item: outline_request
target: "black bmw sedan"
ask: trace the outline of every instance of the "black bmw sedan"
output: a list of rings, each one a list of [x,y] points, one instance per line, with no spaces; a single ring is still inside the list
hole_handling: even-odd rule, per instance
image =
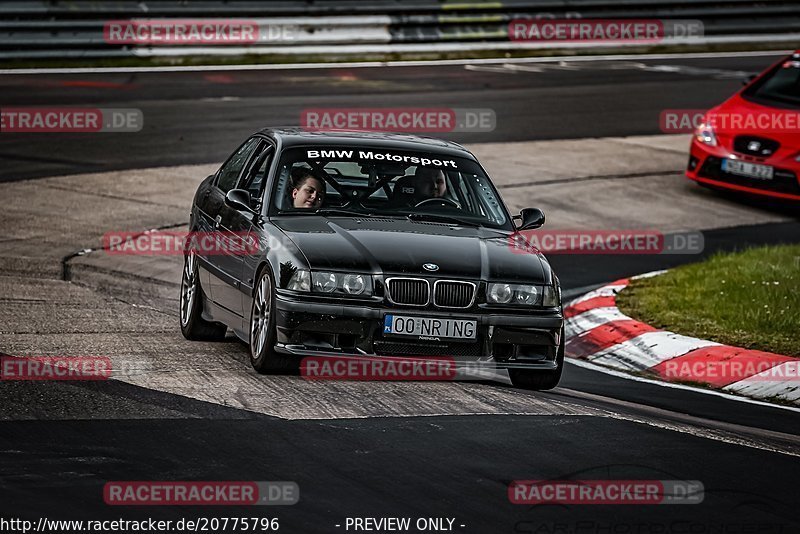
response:
[[[261,130],[245,141],[215,173],[200,184],[191,209],[190,232],[241,236],[255,246],[233,253],[212,253],[203,247],[187,247],[181,286],[180,328],[188,340],[223,339],[228,329],[249,345],[252,365],[260,373],[292,368],[302,357],[416,358],[453,357],[461,364],[481,364],[508,371],[514,385],[545,390],[558,385],[564,361],[563,318],[559,281],[544,256],[534,249],[516,247],[518,236],[545,223],[541,210],[529,208],[512,218],[483,168],[471,153],[458,144],[416,136],[357,132],[313,132],[290,128]]]

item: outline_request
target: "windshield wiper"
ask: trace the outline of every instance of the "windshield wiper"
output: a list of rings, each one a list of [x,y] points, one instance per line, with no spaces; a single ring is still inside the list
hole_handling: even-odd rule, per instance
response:
[[[285,211],[280,213],[281,216],[307,216],[318,215],[325,216],[332,215],[349,216],[368,217],[372,216],[372,214],[343,209],[329,209],[320,209],[316,210],[308,209],[300,209],[289,211]]]
[[[312,210],[308,209],[280,212],[281,216],[285,215],[294,216],[300,215],[305,216],[313,215],[328,216],[342,216],[351,217],[374,218],[405,218],[405,215],[392,213],[382,213],[378,214],[370,212],[363,212],[339,208],[323,208],[325,209]]]
[[[472,221],[468,221],[455,217],[443,215],[424,213],[411,213],[406,216],[409,220],[432,221],[437,222],[452,223],[467,226],[480,227],[483,225]]]
[[[327,208],[323,209],[319,209],[313,212],[316,215],[320,215],[324,216],[328,215],[339,216],[367,217],[375,217],[375,215],[371,213],[345,209],[337,208]]]

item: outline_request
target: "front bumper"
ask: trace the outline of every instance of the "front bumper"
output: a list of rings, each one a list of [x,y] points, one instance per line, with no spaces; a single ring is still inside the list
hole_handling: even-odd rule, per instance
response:
[[[686,175],[689,179],[712,186],[750,194],[795,201],[800,200],[800,163],[785,159],[777,161],[770,159],[766,160],[737,155],[741,159],[755,163],[774,166],[774,178],[768,181],[736,175],[724,172],[721,168],[722,160],[734,154],[721,146],[712,147],[693,140]]]
[[[556,370],[558,350],[563,341],[561,334],[564,320],[561,310],[538,310],[527,313],[503,313],[482,309],[457,312],[431,309],[412,309],[400,307],[389,307],[382,304],[328,303],[314,302],[301,298],[278,294],[275,300],[277,337],[276,351],[301,357],[400,357],[404,358],[447,357],[453,359],[457,367],[469,367],[479,363],[499,369],[518,368],[548,370]],[[439,318],[471,319],[477,322],[476,340],[419,340],[414,337],[384,335],[383,328],[385,314]]]

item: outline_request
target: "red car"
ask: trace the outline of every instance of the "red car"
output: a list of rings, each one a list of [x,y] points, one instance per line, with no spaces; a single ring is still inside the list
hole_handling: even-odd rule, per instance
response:
[[[800,201],[800,50],[777,63],[755,78],[728,100],[707,112],[694,134],[686,176],[702,185],[776,198]]]

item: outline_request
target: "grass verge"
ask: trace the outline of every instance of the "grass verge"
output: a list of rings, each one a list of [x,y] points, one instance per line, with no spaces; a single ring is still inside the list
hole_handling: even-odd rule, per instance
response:
[[[676,268],[663,275],[634,281],[617,296],[617,305],[623,313],[653,326],[678,333],[740,347],[767,351],[785,355],[800,357],[800,245],[781,245],[753,248],[733,253],[718,253],[702,262]]]

